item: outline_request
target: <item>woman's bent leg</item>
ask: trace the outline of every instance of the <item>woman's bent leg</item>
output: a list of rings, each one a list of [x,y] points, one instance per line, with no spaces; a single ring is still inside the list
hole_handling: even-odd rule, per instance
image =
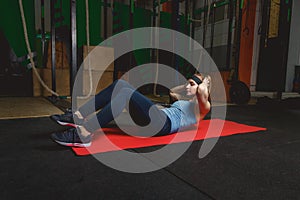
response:
[[[131,88],[122,88],[116,96],[99,112],[98,112],[96,116],[88,120],[84,125],[89,131],[93,132],[99,128],[98,124],[94,124],[98,122],[101,128],[105,126],[111,121],[115,119],[114,118],[119,116],[125,108],[130,111],[132,117],[135,122],[138,121],[138,124],[144,126],[149,124],[151,120],[149,115],[149,111],[152,106],[152,113],[155,117],[155,121],[161,121],[167,118],[164,112],[160,110],[146,97],[137,91]],[[113,109],[114,113],[112,113],[112,105]]]
[[[123,80],[116,80],[110,85],[101,91],[97,94],[96,94],[94,99],[90,100],[83,105],[78,110],[84,118],[85,117],[89,116],[92,113],[107,105],[111,101],[112,97],[112,93],[118,94],[120,90],[121,90],[124,88],[129,88],[134,90],[133,86],[132,86],[127,82]]]

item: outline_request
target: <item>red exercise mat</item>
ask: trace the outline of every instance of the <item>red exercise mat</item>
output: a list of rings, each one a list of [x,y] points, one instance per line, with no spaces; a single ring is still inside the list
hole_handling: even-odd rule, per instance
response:
[[[95,133],[92,143],[90,147],[85,148],[71,147],[76,154],[81,156],[112,151],[116,151],[124,149],[129,149],[145,147],[153,146],[164,145],[172,143],[178,143],[187,142],[222,136],[226,136],[245,133],[260,131],[266,130],[266,128],[259,127],[246,125],[230,121],[216,119],[206,120],[201,121],[196,136],[194,131],[190,130],[169,135],[165,136],[161,136],[145,138],[141,137],[135,137],[128,135],[124,133],[118,128],[103,128],[102,130],[106,134],[99,134]],[[218,128],[222,128],[220,133]],[[207,132],[209,127],[210,127],[209,133]]]

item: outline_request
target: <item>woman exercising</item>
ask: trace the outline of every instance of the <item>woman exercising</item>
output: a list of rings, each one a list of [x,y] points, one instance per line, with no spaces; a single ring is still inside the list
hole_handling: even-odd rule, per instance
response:
[[[150,134],[142,128],[152,124],[148,130],[154,130],[157,124],[162,123],[162,128],[154,135],[158,136],[176,133],[179,129],[187,127],[194,124],[203,119],[210,110],[211,106],[209,99],[211,84],[211,80],[210,76],[205,76],[201,74],[195,74],[189,78],[186,84],[175,87],[170,90],[170,96],[173,103],[170,107],[161,109],[155,106],[153,102],[135,89],[127,82],[123,80],[117,80],[109,86],[95,95],[95,99],[89,101],[73,113],[68,111],[61,115],[52,115],[51,119],[62,125],[72,126],[72,128],[61,132],[51,134],[53,140],[58,143],[66,146],[87,147],[91,145],[92,139],[92,133],[96,131],[99,127],[104,127],[116,117],[125,109],[129,111],[133,121],[141,127],[140,131],[138,131],[140,136],[144,136]],[[95,115],[88,117],[96,110],[101,110]],[[181,100],[183,96],[187,97],[187,100]]]

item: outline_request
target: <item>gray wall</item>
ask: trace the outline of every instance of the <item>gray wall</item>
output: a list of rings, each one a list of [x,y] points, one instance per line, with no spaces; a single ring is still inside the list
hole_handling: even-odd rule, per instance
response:
[[[213,55],[212,57],[214,61],[220,70],[227,69],[228,69],[232,66],[226,66],[227,47],[228,33],[228,29],[229,21],[230,20],[226,19],[219,22],[216,22],[214,29]],[[210,44],[211,36],[211,26],[212,25],[208,24],[207,29],[205,40],[205,44],[204,48],[209,52],[211,43]],[[202,46],[203,44],[203,27],[197,27],[195,30],[195,40],[201,44]],[[232,32],[232,44],[233,42],[234,29]]]
[[[289,49],[287,65],[286,85],[285,88],[287,92],[292,91],[294,75],[295,73],[295,65],[300,65],[300,11],[299,13],[300,7],[300,1],[298,0],[294,0],[293,3],[292,16],[291,23],[290,36]]]

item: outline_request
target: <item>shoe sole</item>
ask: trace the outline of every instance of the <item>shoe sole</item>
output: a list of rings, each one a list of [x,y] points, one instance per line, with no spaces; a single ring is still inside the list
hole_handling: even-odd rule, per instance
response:
[[[91,146],[91,142],[87,143],[82,144],[84,143],[67,143],[55,140],[54,141],[61,145],[71,147],[87,147]]]
[[[59,121],[57,120],[56,122],[61,125],[66,126],[68,126],[76,128],[78,125],[71,123]]]

